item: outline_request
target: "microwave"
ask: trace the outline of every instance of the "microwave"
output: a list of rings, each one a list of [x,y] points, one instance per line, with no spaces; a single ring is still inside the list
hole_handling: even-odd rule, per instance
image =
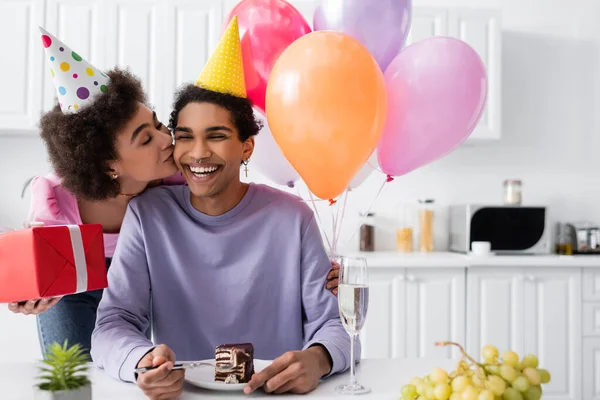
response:
[[[472,242],[482,241],[491,242],[491,251],[497,254],[549,254],[551,250],[551,243],[547,209],[543,206],[495,205],[468,204],[450,206],[449,210],[450,222],[450,251],[465,253],[470,253]]]

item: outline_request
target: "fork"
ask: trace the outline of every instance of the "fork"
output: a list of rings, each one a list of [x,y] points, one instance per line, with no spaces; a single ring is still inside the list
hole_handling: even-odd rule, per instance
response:
[[[214,363],[203,361],[196,361],[194,362],[177,363],[173,366],[172,370],[188,369],[195,368],[201,366],[206,366],[215,367]],[[134,372],[138,373],[142,373],[150,371],[156,369],[160,367],[160,365],[158,366],[144,367],[135,369]],[[232,364],[225,364],[219,367],[222,370],[227,371],[231,371],[235,369]]]

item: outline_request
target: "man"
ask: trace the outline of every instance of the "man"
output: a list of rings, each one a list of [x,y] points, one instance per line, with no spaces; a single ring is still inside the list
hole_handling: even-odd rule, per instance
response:
[[[254,147],[254,136],[260,128],[254,118],[250,102],[246,99],[236,18],[233,19],[215,53],[194,85],[187,86],[177,95],[170,123],[175,139],[174,160],[185,176],[188,186],[157,188],[130,202],[109,275],[109,285],[99,306],[97,324],[92,340],[92,356],[96,364],[112,375],[126,381],[135,381],[150,398],[172,398],[180,394],[183,384],[183,371],[172,371],[174,360],[196,360],[212,358],[218,344],[248,342],[254,345],[257,359],[275,359],[271,366],[254,375],[244,390],[247,395],[262,386],[268,392],[306,393],[314,389],[323,377],[349,368],[350,339],[340,323],[336,298],[324,288],[325,278],[331,267],[313,213],[301,199],[263,185],[241,183],[239,176],[241,163],[247,166]],[[150,293],[152,302],[153,330],[156,348],[143,334],[148,325]],[[136,376],[133,369],[152,365],[161,367]]]

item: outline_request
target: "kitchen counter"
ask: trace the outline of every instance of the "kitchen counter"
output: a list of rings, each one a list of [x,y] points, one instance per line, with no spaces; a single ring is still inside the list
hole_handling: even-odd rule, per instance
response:
[[[402,268],[433,267],[449,268],[464,267],[482,267],[505,266],[532,267],[600,267],[600,255],[575,255],[571,256],[555,255],[501,255],[479,256],[448,252],[419,253],[421,252],[403,253],[391,251],[387,252],[351,252],[343,255],[366,257],[369,267],[380,268],[389,268],[398,267]]]

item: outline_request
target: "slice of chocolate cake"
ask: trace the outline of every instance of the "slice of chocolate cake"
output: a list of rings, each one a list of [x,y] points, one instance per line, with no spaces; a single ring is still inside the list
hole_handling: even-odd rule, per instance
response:
[[[251,378],[254,373],[254,349],[252,343],[243,343],[241,344],[224,344],[216,347],[215,354],[215,381],[227,383],[247,383]]]

